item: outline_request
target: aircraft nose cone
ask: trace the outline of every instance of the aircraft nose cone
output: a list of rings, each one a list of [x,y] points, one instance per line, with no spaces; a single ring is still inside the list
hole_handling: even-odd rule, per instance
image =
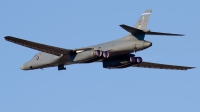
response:
[[[24,70],[24,65],[23,65],[19,68],[22,70]]]
[[[143,44],[144,47],[147,48],[153,45],[152,44],[152,43],[147,41],[146,40]]]

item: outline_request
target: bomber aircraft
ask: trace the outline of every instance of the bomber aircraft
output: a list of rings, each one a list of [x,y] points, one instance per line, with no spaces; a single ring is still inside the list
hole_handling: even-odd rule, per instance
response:
[[[20,67],[23,70],[28,70],[41,69],[49,67],[58,67],[58,70],[66,70],[65,65],[68,65],[80,63],[84,63],[101,62],[103,66],[103,68],[112,69],[117,69],[131,67],[155,68],[159,69],[178,70],[186,70],[194,68],[194,67],[181,66],[162,64],[154,63],[150,62],[146,62],[140,57],[135,57],[134,53],[148,48],[152,46],[152,43],[148,41],[144,40],[146,34],[147,35],[155,35],[178,36],[184,36],[181,34],[177,34],[157,32],[154,32],[147,29],[147,26],[150,15],[152,11],[150,8],[149,10],[147,10],[143,13],[134,27],[128,26],[123,24],[121,25],[120,26],[129,33],[125,36],[119,39],[100,44],[76,49],[68,49],[56,47],[39,43],[33,42],[26,40],[10,36],[4,36],[5,40],[24,46],[30,48],[41,51],[37,54],[29,61],[24,64]]]

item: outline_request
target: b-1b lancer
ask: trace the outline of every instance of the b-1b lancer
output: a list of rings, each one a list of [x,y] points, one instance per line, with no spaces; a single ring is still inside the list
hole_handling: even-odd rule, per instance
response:
[[[85,63],[100,62],[103,64],[103,68],[113,69],[117,69],[131,67],[155,68],[160,69],[182,70],[186,70],[194,68],[195,67],[180,66],[161,64],[142,61],[144,60],[140,57],[136,57],[133,53],[132,55],[131,53],[140,51],[148,48],[152,46],[152,43],[148,41],[144,40],[146,34],[147,35],[155,35],[178,36],[184,36],[180,34],[164,33],[151,31],[147,29],[147,26],[150,15],[152,11],[150,8],[149,10],[147,10],[143,13],[134,27],[128,26],[123,24],[121,25],[120,26],[129,33],[125,36],[119,39],[100,44],[76,49],[69,49],[61,48],[43,44],[38,43],[10,36],[5,36],[5,40],[24,46],[30,48],[41,51],[37,54],[29,61],[22,65],[21,68],[23,70],[28,70],[41,69],[49,67],[58,67],[58,70],[66,70],[65,65],[68,65],[80,63]]]

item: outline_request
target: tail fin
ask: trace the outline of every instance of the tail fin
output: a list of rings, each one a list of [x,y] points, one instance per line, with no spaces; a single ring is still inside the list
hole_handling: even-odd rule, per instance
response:
[[[173,36],[185,36],[181,34],[178,34],[167,33],[159,32],[153,32],[147,29],[147,27],[150,15],[152,11],[152,9],[148,9],[150,10],[146,10],[142,15],[138,21],[135,25],[134,27],[131,27],[123,24],[121,25],[120,26],[127,31],[132,35],[139,40],[144,40],[145,36],[145,34],[150,35],[158,35]]]
[[[148,23],[150,15],[152,11],[152,9],[148,9],[150,10],[147,10],[143,13],[138,21],[135,25],[134,28],[141,29],[142,30],[146,30],[147,28]]]

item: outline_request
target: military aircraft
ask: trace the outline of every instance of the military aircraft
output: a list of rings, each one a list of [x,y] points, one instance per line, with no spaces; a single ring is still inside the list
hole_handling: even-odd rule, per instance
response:
[[[136,57],[134,54],[130,54],[132,53],[140,51],[148,48],[152,46],[152,43],[148,41],[144,40],[146,34],[147,35],[155,35],[178,36],[184,36],[180,34],[165,33],[159,32],[154,32],[147,29],[147,25],[149,20],[150,15],[152,11],[150,8],[149,10],[147,10],[143,13],[134,27],[132,27],[122,24],[121,27],[129,33],[125,36],[119,39],[100,44],[76,49],[69,49],[61,48],[43,44],[38,43],[10,36],[5,36],[5,40],[24,46],[30,48],[41,51],[37,54],[29,61],[22,65],[21,68],[23,70],[28,70],[41,69],[49,67],[58,67],[58,70],[66,70],[65,65],[77,64],[78,63],[83,63],[102,62],[103,66],[103,68],[113,69],[117,69],[131,67],[155,68],[159,69],[180,70],[186,70],[194,68],[195,67],[180,66],[161,64],[142,61],[144,60],[140,57]]]

